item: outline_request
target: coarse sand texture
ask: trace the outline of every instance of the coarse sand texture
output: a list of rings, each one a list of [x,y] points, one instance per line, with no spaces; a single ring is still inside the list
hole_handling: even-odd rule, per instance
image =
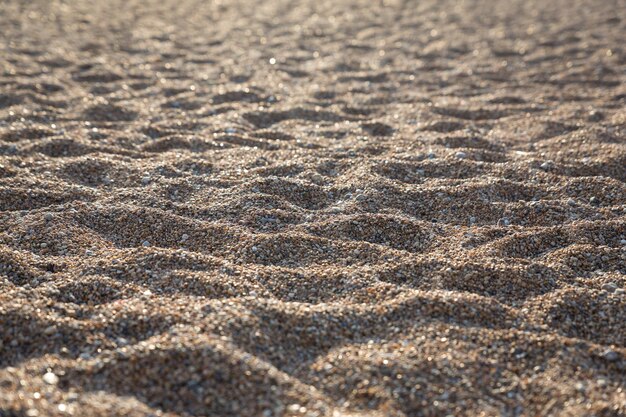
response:
[[[0,417],[94,416],[391,417],[436,416],[626,416],[626,0],[5,0],[0,2]]]

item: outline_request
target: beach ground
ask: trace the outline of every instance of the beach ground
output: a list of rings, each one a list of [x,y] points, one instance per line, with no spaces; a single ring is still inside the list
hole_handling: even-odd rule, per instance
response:
[[[221,0],[6,1],[0,9],[0,416],[489,416],[626,416],[626,4],[621,0],[421,0]]]

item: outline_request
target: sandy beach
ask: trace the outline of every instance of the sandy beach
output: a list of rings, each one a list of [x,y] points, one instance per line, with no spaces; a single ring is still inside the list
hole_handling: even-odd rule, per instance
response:
[[[257,0],[192,0],[30,1],[4,0],[0,6],[0,416],[293,416],[366,417],[455,416],[626,416],[626,3],[622,0]]]

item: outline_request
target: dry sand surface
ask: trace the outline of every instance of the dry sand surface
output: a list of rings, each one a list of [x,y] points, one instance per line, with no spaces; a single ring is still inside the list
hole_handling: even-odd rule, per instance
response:
[[[626,412],[626,5],[624,0],[403,1],[399,0],[200,0],[4,1],[0,12],[0,416],[405,416],[623,416]]]

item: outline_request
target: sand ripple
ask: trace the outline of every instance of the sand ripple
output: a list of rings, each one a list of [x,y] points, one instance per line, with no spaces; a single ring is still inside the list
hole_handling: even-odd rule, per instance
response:
[[[407,0],[125,1],[76,2],[4,2],[0,16],[3,44],[0,77],[0,416],[95,415],[333,416],[538,415],[626,415],[626,165],[625,60],[626,8],[618,1],[415,1]]]

